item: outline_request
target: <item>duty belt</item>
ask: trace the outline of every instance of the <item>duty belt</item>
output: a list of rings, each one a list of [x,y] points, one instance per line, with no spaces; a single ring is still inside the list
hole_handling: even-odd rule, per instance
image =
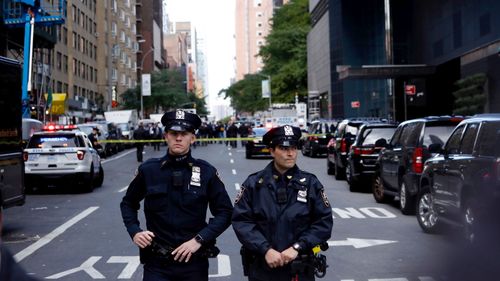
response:
[[[155,255],[160,257],[169,261],[174,261],[172,252],[176,249],[169,245],[163,245],[153,240],[150,246],[149,246],[151,253],[155,254]],[[206,246],[202,246],[198,251],[194,253],[192,258],[195,259],[200,258],[198,259],[205,258],[215,258],[221,252],[215,244],[211,244]]]

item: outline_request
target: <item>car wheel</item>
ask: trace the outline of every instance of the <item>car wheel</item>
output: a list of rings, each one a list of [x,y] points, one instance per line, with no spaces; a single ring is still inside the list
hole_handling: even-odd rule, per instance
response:
[[[335,173],[335,171],[332,163],[329,160],[327,155],[327,174],[330,175],[334,175]]]
[[[316,156],[316,152],[314,151],[313,147],[310,147],[309,155],[312,159],[313,158]]]
[[[377,174],[374,178],[372,184],[372,191],[375,201],[379,203],[387,203],[393,200],[394,196],[389,195],[385,194],[385,188],[383,184],[383,180],[381,179],[380,175]]]
[[[435,209],[434,202],[434,197],[428,188],[424,188],[420,194],[417,203],[416,214],[418,222],[423,231],[427,233],[437,233],[440,227],[440,223],[438,213]]]
[[[84,176],[83,181],[82,179],[82,184],[81,188],[83,192],[92,192],[94,187],[93,181],[94,175],[94,171],[93,164],[90,169],[90,171],[88,175]]]
[[[465,240],[470,244],[474,244],[477,240],[477,211],[473,203],[474,201],[470,199],[465,202],[462,215],[463,219],[464,235]]]
[[[401,212],[405,215],[414,215],[415,213],[415,202],[414,198],[408,191],[405,183],[403,179],[402,182],[400,186],[399,197],[400,206]]]
[[[350,162],[348,161],[346,168],[346,172],[345,173],[346,177],[345,177],[347,182],[349,186],[349,190],[352,192],[354,192],[358,190],[358,182],[353,178],[352,167]]]
[[[101,187],[104,179],[104,172],[102,166],[100,166],[99,171],[99,173],[94,183],[94,186],[97,187]]]
[[[335,164],[335,179],[338,180],[344,180],[345,178],[345,170],[341,169],[338,165],[336,161]]]
[[[304,144],[301,149],[302,154],[303,156],[307,156],[305,145],[306,144]]]

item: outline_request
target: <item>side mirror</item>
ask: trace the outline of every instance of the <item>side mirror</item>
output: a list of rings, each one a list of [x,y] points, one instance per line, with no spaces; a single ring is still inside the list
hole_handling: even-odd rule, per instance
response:
[[[438,154],[442,153],[443,151],[442,145],[439,143],[432,143],[434,144],[430,144],[428,148],[429,153]]]
[[[385,138],[382,138],[378,139],[375,143],[375,147],[387,147],[388,143],[387,145],[387,140]]]

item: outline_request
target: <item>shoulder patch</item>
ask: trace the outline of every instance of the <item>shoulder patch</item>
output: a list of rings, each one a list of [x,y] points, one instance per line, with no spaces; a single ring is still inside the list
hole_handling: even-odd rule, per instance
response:
[[[326,207],[330,207],[330,204],[328,199],[324,191],[324,189],[321,190],[321,195],[323,202]]]
[[[237,195],[236,196],[234,203],[235,204],[237,204],[243,196],[244,192],[246,188],[243,186],[242,185]]]

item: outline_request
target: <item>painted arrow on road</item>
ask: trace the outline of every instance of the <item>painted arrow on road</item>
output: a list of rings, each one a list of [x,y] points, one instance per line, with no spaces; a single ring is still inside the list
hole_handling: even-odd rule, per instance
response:
[[[368,247],[381,245],[395,243],[399,241],[385,240],[364,239],[350,238],[345,239],[347,240],[328,241],[328,245],[332,247],[335,246],[352,246],[357,249],[362,248],[366,248]]]

